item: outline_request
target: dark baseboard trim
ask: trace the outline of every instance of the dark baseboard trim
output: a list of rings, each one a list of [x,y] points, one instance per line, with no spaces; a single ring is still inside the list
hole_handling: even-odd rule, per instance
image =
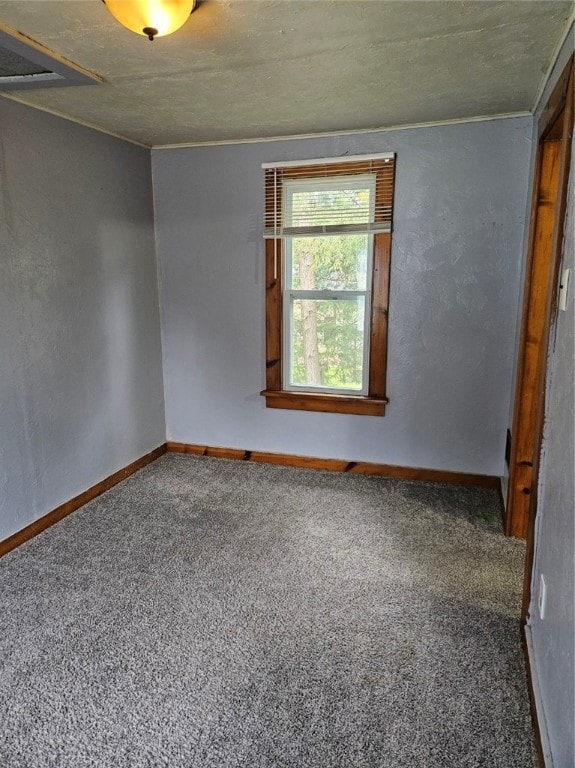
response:
[[[498,480],[498,484],[497,488],[498,492],[504,533],[507,529],[506,522],[506,502],[503,485],[503,478],[499,476]]]
[[[538,764],[538,768],[545,768],[545,762],[541,731],[541,727],[536,704],[536,699],[534,689],[533,675],[531,667],[531,660],[529,650],[529,643],[527,637],[528,628],[526,622],[522,620],[521,625],[521,638],[524,660],[528,691],[533,732]]]
[[[165,443],[124,467],[80,494],[59,506],[6,539],[0,542],[0,557],[27,541],[73,512],[88,502],[92,500],[156,459],[166,452],[167,448]]]
[[[214,447],[174,442],[167,442],[168,452],[205,456],[279,465],[367,475],[375,475],[393,478],[419,480],[482,487],[496,489],[500,488],[500,478],[493,476],[472,474],[439,470],[398,466],[364,462],[357,462],[326,458],[317,458],[287,454],[279,454],[248,450]]]
[[[174,442],[167,442],[101,481],[77,496],[64,503],[6,539],[0,542],[0,557],[6,554],[97,497],[168,451],[178,453],[248,461],[286,466],[404,479],[408,479],[491,488],[496,489],[500,488],[500,479],[492,476],[419,468],[397,466],[363,462],[352,462],[344,460],[312,457],[206,446]]]

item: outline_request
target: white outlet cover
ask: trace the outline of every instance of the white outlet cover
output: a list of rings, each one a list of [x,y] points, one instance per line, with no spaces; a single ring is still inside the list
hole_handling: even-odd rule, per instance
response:
[[[545,577],[542,575],[540,575],[539,593],[538,606],[539,617],[542,622],[545,617],[546,602],[547,594],[547,587]]]
[[[560,284],[559,295],[559,310],[566,311],[567,307],[567,298],[569,282],[570,273],[570,269],[566,268],[562,272]]]

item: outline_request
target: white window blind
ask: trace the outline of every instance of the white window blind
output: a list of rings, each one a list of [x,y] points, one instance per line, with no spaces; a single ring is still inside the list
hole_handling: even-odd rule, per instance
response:
[[[276,239],[294,236],[320,236],[353,233],[364,233],[391,232],[395,167],[395,156],[392,152],[380,155],[347,157],[291,163],[264,164],[265,178],[265,215],[264,238]]]

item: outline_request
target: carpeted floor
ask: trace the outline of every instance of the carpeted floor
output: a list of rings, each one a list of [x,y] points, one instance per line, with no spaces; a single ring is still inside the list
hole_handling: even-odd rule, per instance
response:
[[[519,614],[523,545],[501,535],[496,492],[200,458],[167,455],[0,561],[0,767],[5,768],[350,768],[530,768],[535,765],[519,629]]]

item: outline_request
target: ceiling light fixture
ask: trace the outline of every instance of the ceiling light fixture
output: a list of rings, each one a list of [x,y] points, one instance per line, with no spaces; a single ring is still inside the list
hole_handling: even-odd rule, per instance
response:
[[[147,36],[151,42],[156,37],[168,35],[174,32],[184,24],[197,5],[197,0],[103,0],[110,13],[124,26],[135,33]]]

